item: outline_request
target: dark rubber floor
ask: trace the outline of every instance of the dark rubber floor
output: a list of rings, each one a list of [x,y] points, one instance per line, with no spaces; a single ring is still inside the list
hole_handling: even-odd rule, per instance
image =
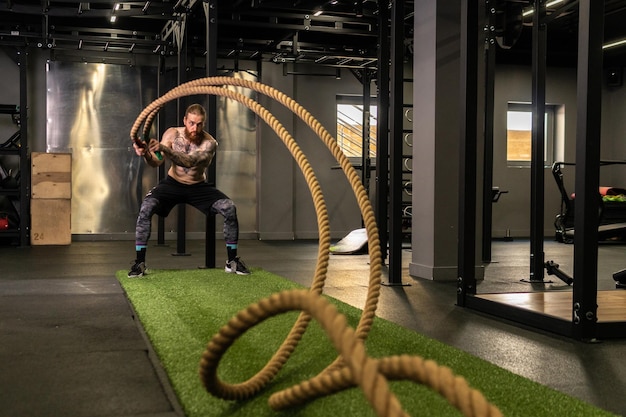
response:
[[[134,255],[133,241],[77,241],[68,246],[0,247],[0,416],[170,417],[182,415],[179,405],[114,275],[117,270],[128,270]],[[473,354],[514,372],[620,415],[626,414],[626,360],[626,338],[589,344],[541,332],[456,306],[456,283],[438,282],[408,277],[409,250],[404,250],[404,286],[382,287],[378,315]],[[240,242],[240,255],[249,267],[260,267],[306,285],[312,280],[317,253],[317,243],[309,241],[267,241],[245,240]],[[491,262],[486,268],[486,278],[479,285],[479,292],[531,291],[521,280],[528,272],[528,241],[494,242]],[[360,308],[364,304],[368,275],[368,255],[331,255],[325,293]],[[176,251],[176,243],[149,246],[148,268],[194,268],[205,265],[204,241],[191,241],[186,244],[186,256],[172,256]],[[599,289],[613,289],[612,272],[626,267],[625,245],[608,245],[600,248]],[[546,260],[553,259],[571,274],[573,246],[552,242],[546,244]],[[222,267],[225,255],[222,242],[218,241],[217,264]],[[567,290],[559,281],[545,289]],[[233,276],[233,279],[254,279],[250,277]]]

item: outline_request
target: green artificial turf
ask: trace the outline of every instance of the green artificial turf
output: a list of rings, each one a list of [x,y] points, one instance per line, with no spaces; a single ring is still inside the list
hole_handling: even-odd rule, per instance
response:
[[[359,389],[352,389],[310,402],[304,406],[276,413],[266,403],[271,394],[315,376],[338,356],[318,323],[312,322],[286,365],[259,395],[249,400],[238,402],[215,398],[205,391],[198,374],[200,358],[210,339],[232,316],[249,305],[276,292],[302,287],[290,281],[263,270],[253,268],[250,276],[229,275],[222,270],[153,270],[142,278],[126,278],[126,270],[116,273],[169,378],[187,417],[216,416],[257,417],[283,415],[296,416],[375,416]],[[473,388],[478,389],[507,416],[553,417],[558,416],[609,416],[613,414],[519,376],[464,352],[376,317],[366,343],[367,353],[374,358],[407,353],[420,356],[451,368],[455,374],[463,376]],[[245,381],[263,367],[281,343],[297,317],[296,311],[269,319],[245,333],[226,353],[219,365],[218,374],[225,383],[236,383]],[[461,416],[460,412],[447,403],[445,399],[429,389],[411,382],[392,382],[391,387],[410,416]],[[362,311],[329,297],[353,327],[358,321]]]

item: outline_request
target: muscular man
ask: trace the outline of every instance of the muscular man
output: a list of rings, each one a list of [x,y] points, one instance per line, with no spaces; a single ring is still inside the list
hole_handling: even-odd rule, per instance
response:
[[[136,259],[127,277],[142,277],[146,269],[145,264],[147,243],[151,233],[151,220],[153,215],[167,216],[173,207],[180,203],[190,204],[205,214],[218,213],[224,217],[224,234],[227,252],[226,272],[247,275],[251,272],[237,255],[238,233],[238,222],[235,204],[226,195],[206,182],[205,171],[212,161],[215,154],[218,143],[210,134],[202,129],[207,115],[205,110],[200,104],[193,104],[187,108],[183,121],[184,127],[172,127],[165,131],[160,142],[151,138],[146,148],[133,144],[136,154],[143,157],[148,165],[156,168],[164,162],[163,155],[172,162],[166,178],[148,192],[142,203],[136,225]],[[161,154],[161,158],[157,158],[157,152]]]

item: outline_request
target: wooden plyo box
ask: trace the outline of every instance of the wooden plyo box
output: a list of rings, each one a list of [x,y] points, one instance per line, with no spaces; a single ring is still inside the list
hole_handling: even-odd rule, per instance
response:
[[[71,154],[67,153],[49,153],[31,152],[31,199],[71,199],[71,164],[72,166]]]
[[[31,199],[31,222],[30,241],[31,245],[67,245],[71,244],[71,200],[67,199]]]
[[[31,204],[30,211],[31,217],[30,240],[31,245],[71,245],[71,175],[72,159],[70,153],[47,153],[31,152]]]

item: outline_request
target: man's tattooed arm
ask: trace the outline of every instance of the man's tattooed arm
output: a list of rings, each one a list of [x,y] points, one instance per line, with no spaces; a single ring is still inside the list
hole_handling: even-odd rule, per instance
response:
[[[215,154],[215,149],[210,149],[197,151],[190,154],[186,154],[181,152],[177,152],[166,146],[162,145],[159,148],[161,152],[165,154],[175,164],[187,168],[191,168],[199,166],[208,166],[212,160]]]

